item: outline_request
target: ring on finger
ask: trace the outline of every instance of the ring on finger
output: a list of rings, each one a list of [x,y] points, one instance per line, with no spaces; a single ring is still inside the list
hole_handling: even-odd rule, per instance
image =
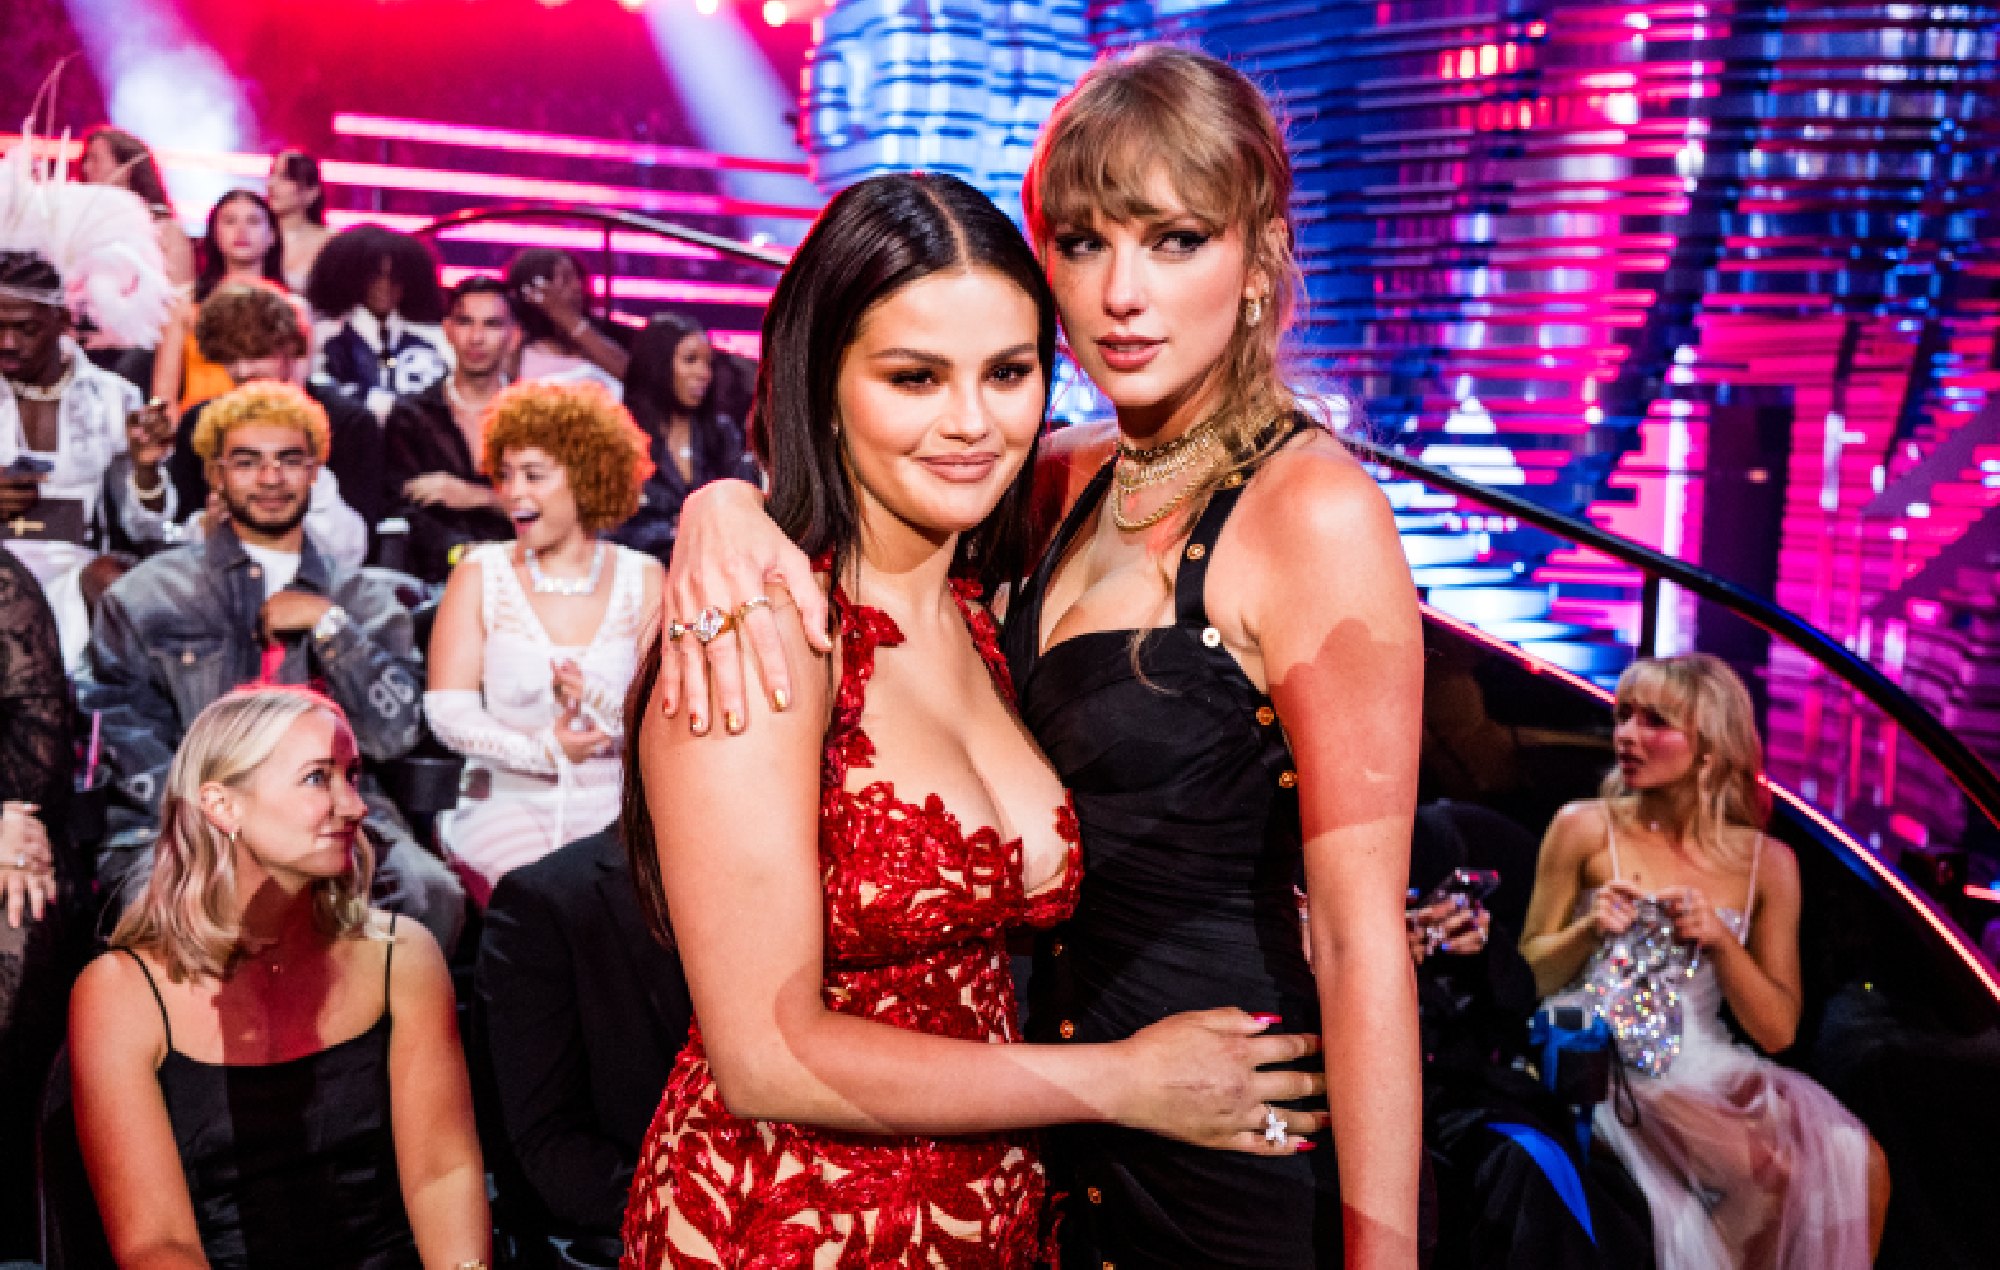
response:
[[[736,619],[733,613],[728,613],[714,606],[709,606],[701,611],[688,629],[701,644],[705,646],[733,627]]]
[[[676,641],[692,629],[689,625],[676,620],[670,619],[667,623],[665,630],[666,639],[670,642]]]
[[[1289,1130],[1286,1122],[1276,1109],[1266,1106],[1264,1118],[1263,1137],[1267,1144],[1276,1148],[1282,1148],[1289,1144]]]
[[[737,606],[731,613],[732,622],[740,626],[750,612],[760,608],[769,608],[772,602],[767,595],[760,594],[751,597]]]

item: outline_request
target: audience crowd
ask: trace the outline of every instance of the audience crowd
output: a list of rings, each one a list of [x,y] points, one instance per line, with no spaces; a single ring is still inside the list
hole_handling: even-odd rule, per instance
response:
[[[674,952],[650,936],[618,841],[626,698],[688,494],[718,478],[759,479],[742,426],[752,372],[685,316],[665,313],[634,334],[589,313],[590,277],[571,253],[539,248],[446,291],[424,242],[371,224],[329,234],[317,161],[298,150],[276,156],[265,195],[238,189],[217,202],[198,243],[181,233],[145,143],[107,127],[85,143],[79,179],[136,196],[175,299],[153,342],[136,344],[70,312],[51,264],[26,250],[0,257],[0,849],[0,1259],[101,1247],[123,1262],[177,1249],[213,1265],[484,1265],[493,1229],[578,1265],[612,1265],[639,1146],[691,1021],[688,989]],[[1443,884],[1522,831],[1446,805],[1420,816],[1411,885],[1434,896],[1410,921],[1424,1009],[1427,1135],[1441,1256],[1472,1265],[1649,1265],[1653,1240],[1646,1202],[1610,1152],[1564,1170],[1578,1113],[1525,1072],[1536,976],[1513,943],[1521,922]],[[1535,846],[1521,842],[1513,865],[1530,875]]]

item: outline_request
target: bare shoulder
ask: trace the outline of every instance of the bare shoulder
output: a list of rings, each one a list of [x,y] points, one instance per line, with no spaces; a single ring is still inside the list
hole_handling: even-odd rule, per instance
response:
[[[1759,841],[1756,848],[1760,853],[1758,868],[1758,893],[1767,898],[1784,894],[1797,895],[1801,886],[1796,854],[1788,844],[1766,833],[1757,833]]]
[[[1303,537],[1335,544],[1350,543],[1354,531],[1369,526],[1393,528],[1393,516],[1377,484],[1332,433],[1316,429],[1280,449],[1263,463],[1245,491],[1241,510],[1248,526],[1259,531],[1280,533],[1293,542]]]
[[[1543,852],[1579,862],[1605,845],[1610,831],[1610,812],[1607,802],[1594,798],[1570,802],[1561,808],[1552,819],[1547,832]]]
[[[101,953],[87,965],[75,981],[70,1000],[72,1046],[87,1037],[93,1045],[115,1045],[121,1050],[145,1050],[157,1059],[164,1056],[165,1035],[161,1020],[161,1007],[147,978],[147,972],[133,958],[146,955],[114,950]],[[152,965],[152,974],[164,978],[164,969]]]
[[[1038,452],[1035,480],[1039,498],[1056,514],[1064,513],[1096,472],[1114,453],[1119,434],[1115,423],[1109,421],[1074,425],[1057,430],[1044,438]]]

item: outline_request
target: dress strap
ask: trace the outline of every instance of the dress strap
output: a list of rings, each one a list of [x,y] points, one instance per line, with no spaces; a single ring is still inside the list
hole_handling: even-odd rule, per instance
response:
[[[982,588],[972,579],[953,578],[950,583],[954,599],[957,603],[977,651],[1001,695],[1010,706],[1017,703],[1010,669],[1000,643],[998,630],[990,612],[981,606]]]
[[[823,750],[822,789],[841,788],[849,768],[871,766],[875,747],[860,726],[867,685],[873,674],[877,648],[902,644],[906,638],[891,618],[882,611],[850,601],[837,582],[830,587],[829,599],[838,618],[840,674]]]
[[[143,959],[131,948],[121,947],[115,950],[128,956],[141,971],[155,999],[160,1012],[167,1049],[171,1052],[174,1048],[171,1036],[171,1027],[164,1001],[155,980]]]
[[[390,1015],[390,978],[394,952],[396,946],[395,937],[399,914],[391,913],[389,925],[389,941],[385,956],[384,977],[384,1016]]]
[[[1747,936],[1757,904],[1757,881],[1764,837],[1761,831],[1756,834],[1749,874],[1749,885],[1742,917],[1741,929],[1738,933],[1739,943],[1747,943]]]
[[[1174,599],[1177,624],[1199,630],[1210,625],[1205,603],[1205,578],[1216,544],[1246,485],[1263,461],[1229,473],[1212,494],[1181,549],[1181,557],[1174,581]],[[1265,458],[1307,424],[1296,417],[1286,417],[1266,432],[1277,434],[1269,440]],[[1267,443],[1260,437],[1260,446]]]

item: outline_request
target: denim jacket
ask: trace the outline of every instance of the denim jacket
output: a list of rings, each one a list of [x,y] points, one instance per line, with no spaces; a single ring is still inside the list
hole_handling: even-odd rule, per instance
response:
[[[77,681],[81,709],[101,713],[102,757],[116,784],[97,868],[99,881],[116,894],[130,869],[146,858],[157,830],[159,802],[174,752],[197,714],[215,699],[259,678],[263,654],[256,627],[266,597],[259,567],[226,524],[199,541],[165,551],[141,563],[106,591],[95,616],[85,672]],[[387,580],[366,571],[337,570],[307,535],[293,589],[325,596],[347,613],[348,623],[325,638],[307,635],[288,648],[275,679],[288,685],[318,681],[347,715],[363,756],[380,762],[407,753],[420,737],[423,676],[410,615]]]

